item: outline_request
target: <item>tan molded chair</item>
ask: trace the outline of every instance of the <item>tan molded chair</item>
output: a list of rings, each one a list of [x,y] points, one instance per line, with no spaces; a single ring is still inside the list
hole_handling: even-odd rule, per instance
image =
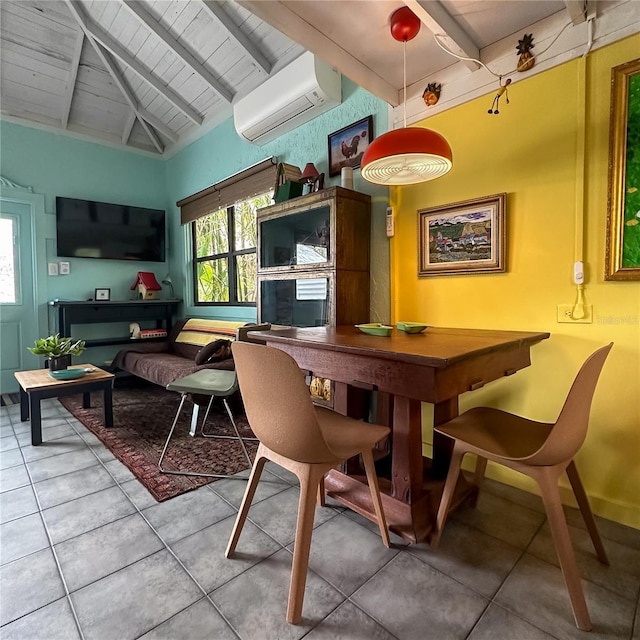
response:
[[[566,471],[599,560],[605,564],[609,564],[601,539],[573,458],[580,448],[586,436],[592,399],[600,373],[613,343],[593,353],[585,362],[577,375],[555,424],[537,422],[493,408],[480,407],[469,410],[451,421],[435,429],[454,440],[453,454],[437,516],[436,530],[431,542],[432,546],[437,546],[444,526],[459,474],[463,455],[474,452],[478,457],[476,476],[479,485],[483,477],[487,459],[504,465],[528,475],[538,483],[558,557],[570,598],[577,627],[582,630],[591,630],[591,625],[577,564],[563,510],[557,480]]]
[[[384,545],[389,547],[390,543],[375,470],[372,451],[373,445],[389,434],[389,428],[357,421],[327,409],[314,406],[302,374],[294,359],[283,351],[267,346],[237,342],[232,347],[240,389],[249,423],[260,442],[247,487],[226,552],[226,557],[232,557],[237,544],[264,465],[268,459],[294,473],[300,479],[300,493],[291,579],[286,620],[294,625],[300,623],[308,565],[316,499],[322,503],[323,481],[325,473],[352,456],[362,455],[374,508]]]

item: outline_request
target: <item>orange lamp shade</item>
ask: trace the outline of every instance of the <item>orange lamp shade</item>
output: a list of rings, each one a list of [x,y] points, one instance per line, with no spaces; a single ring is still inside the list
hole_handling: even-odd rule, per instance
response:
[[[408,127],[387,132],[372,141],[365,151],[361,163],[361,174],[364,179],[374,184],[391,185],[404,185],[415,184],[437,178],[447,173],[452,167],[452,151],[446,139],[435,131],[418,127]]]

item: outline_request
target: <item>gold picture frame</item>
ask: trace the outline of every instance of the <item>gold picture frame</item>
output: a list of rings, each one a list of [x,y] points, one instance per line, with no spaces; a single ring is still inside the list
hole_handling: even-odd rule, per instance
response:
[[[506,192],[480,198],[424,209],[418,211],[419,258],[418,273],[419,277],[468,274],[506,271],[506,230],[505,226],[506,208]]]
[[[640,153],[637,148],[640,140],[640,58],[612,68],[611,85],[610,146],[609,157],[608,204],[605,262],[605,280],[640,280]]]

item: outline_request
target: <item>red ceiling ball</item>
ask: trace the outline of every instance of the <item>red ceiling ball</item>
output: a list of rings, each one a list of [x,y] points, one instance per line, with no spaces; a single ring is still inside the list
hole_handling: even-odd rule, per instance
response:
[[[413,13],[409,7],[403,6],[394,12],[390,18],[391,36],[398,41],[408,41],[413,39],[418,33],[420,29],[421,23],[420,19]]]

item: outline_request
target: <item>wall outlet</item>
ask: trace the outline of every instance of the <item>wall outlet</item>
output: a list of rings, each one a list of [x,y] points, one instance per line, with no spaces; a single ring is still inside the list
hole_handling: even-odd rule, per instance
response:
[[[56,276],[60,273],[59,272],[58,264],[54,262],[50,263],[48,263],[48,275],[51,276]]]
[[[65,261],[59,263],[59,274],[62,275],[69,275],[70,273],[70,263]]]
[[[574,305],[565,304],[557,306],[557,322],[560,323],[587,324],[591,324],[593,321],[593,305],[584,305],[584,317],[579,319],[574,318],[573,315]]]

